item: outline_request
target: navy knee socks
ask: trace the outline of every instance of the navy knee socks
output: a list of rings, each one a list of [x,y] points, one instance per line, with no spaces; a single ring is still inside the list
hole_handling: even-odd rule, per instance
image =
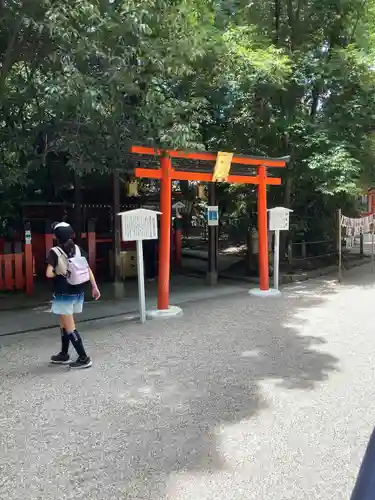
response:
[[[70,333],[69,332],[68,337],[76,351],[80,359],[86,359],[87,355],[83,345],[82,339],[78,331],[74,330],[75,331]]]
[[[63,327],[61,330],[61,345],[62,345],[61,349],[61,353],[67,355],[69,350],[69,345],[70,341],[69,336],[67,332]]]

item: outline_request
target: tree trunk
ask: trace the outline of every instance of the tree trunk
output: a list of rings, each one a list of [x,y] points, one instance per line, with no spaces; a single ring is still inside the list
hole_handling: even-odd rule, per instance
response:
[[[291,198],[293,182],[293,177],[290,172],[286,177],[285,181],[284,198],[284,207],[286,208],[290,208],[291,204]]]
[[[81,182],[80,178],[75,169],[74,170],[74,227],[76,238],[76,242],[79,246],[81,242],[82,224],[82,199]]]
[[[116,168],[113,173],[113,242],[114,264],[114,273],[115,293],[116,297],[121,295],[122,282],[121,284],[121,264],[120,260],[121,244],[121,223],[120,218],[118,215],[121,209],[120,206],[120,179],[119,172]]]
[[[290,51],[294,53],[295,47],[295,26],[294,13],[294,9],[293,0],[288,0],[287,3],[288,20],[290,31]]]
[[[24,18],[24,14],[20,14],[16,22],[15,26],[8,43],[4,56],[0,73],[0,98],[3,94],[4,88],[6,80],[11,69],[14,63],[19,55],[18,39]]]
[[[293,183],[293,178],[292,173],[287,174],[285,179],[284,198],[284,208],[290,208],[291,204],[292,191]],[[281,231],[280,238],[280,249],[281,259],[283,259],[286,254],[288,239],[288,231]]]
[[[280,38],[280,22],[281,6],[280,1],[282,0],[275,0],[274,8],[275,14],[275,34],[274,43],[276,47],[278,47]]]

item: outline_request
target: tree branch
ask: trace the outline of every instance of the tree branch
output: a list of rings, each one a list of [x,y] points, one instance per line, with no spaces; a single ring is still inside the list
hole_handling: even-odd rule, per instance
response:
[[[2,69],[0,73],[0,97],[2,96],[6,79],[12,67],[20,53],[20,46],[17,50],[17,42],[24,18],[22,13],[18,18],[15,25],[14,29],[7,46],[4,57],[2,65]]]
[[[356,22],[355,23],[349,40],[349,44],[351,44],[353,42],[354,38],[359,22],[361,15],[362,10],[364,9],[367,3],[367,0],[363,0],[363,1],[359,9],[358,9]]]
[[[291,52],[294,52],[295,46],[295,21],[293,11],[294,13],[293,0],[288,0],[287,2],[288,22],[290,29],[290,48]]]

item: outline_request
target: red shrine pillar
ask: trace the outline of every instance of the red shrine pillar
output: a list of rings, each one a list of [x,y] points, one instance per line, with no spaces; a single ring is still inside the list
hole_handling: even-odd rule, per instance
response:
[[[90,267],[95,275],[96,271],[96,239],[95,224],[95,220],[91,219],[88,221],[87,234],[87,238],[88,258]]]
[[[159,261],[158,305],[157,306],[159,310],[167,310],[169,306],[170,265],[171,235],[172,205],[171,161],[170,157],[164,153],[160,160],[161,177],[160,184],[160,210],[161,214],[160,219]]]
[[[373,188],[371,188],[368,192],[368,213],[371,214],[375,212],[375,189]]]
[[[260,290],[269,290],[269,274],[268,241],[268,231],[267,208],[267,189],[266,180],[267,172],[265,166],[260,166],[258,174],[259,178],[258,193],[258,198],[257,202],[258,206],[258,222],[259,244],[259,266]]]

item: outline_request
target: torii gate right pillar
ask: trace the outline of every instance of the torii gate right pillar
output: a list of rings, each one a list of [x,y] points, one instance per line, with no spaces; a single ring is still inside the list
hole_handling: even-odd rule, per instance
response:
[[[259,181],[258,188],[258,198],[257,202],[258,210],[258,222],[259,244],[259,268],[260,290],[264,291],[269,290],[269,267],[268,244],[268,235],[267,212],[267,189],[266,178],[267,174],[265,166],[260,166],[258,172]]]

